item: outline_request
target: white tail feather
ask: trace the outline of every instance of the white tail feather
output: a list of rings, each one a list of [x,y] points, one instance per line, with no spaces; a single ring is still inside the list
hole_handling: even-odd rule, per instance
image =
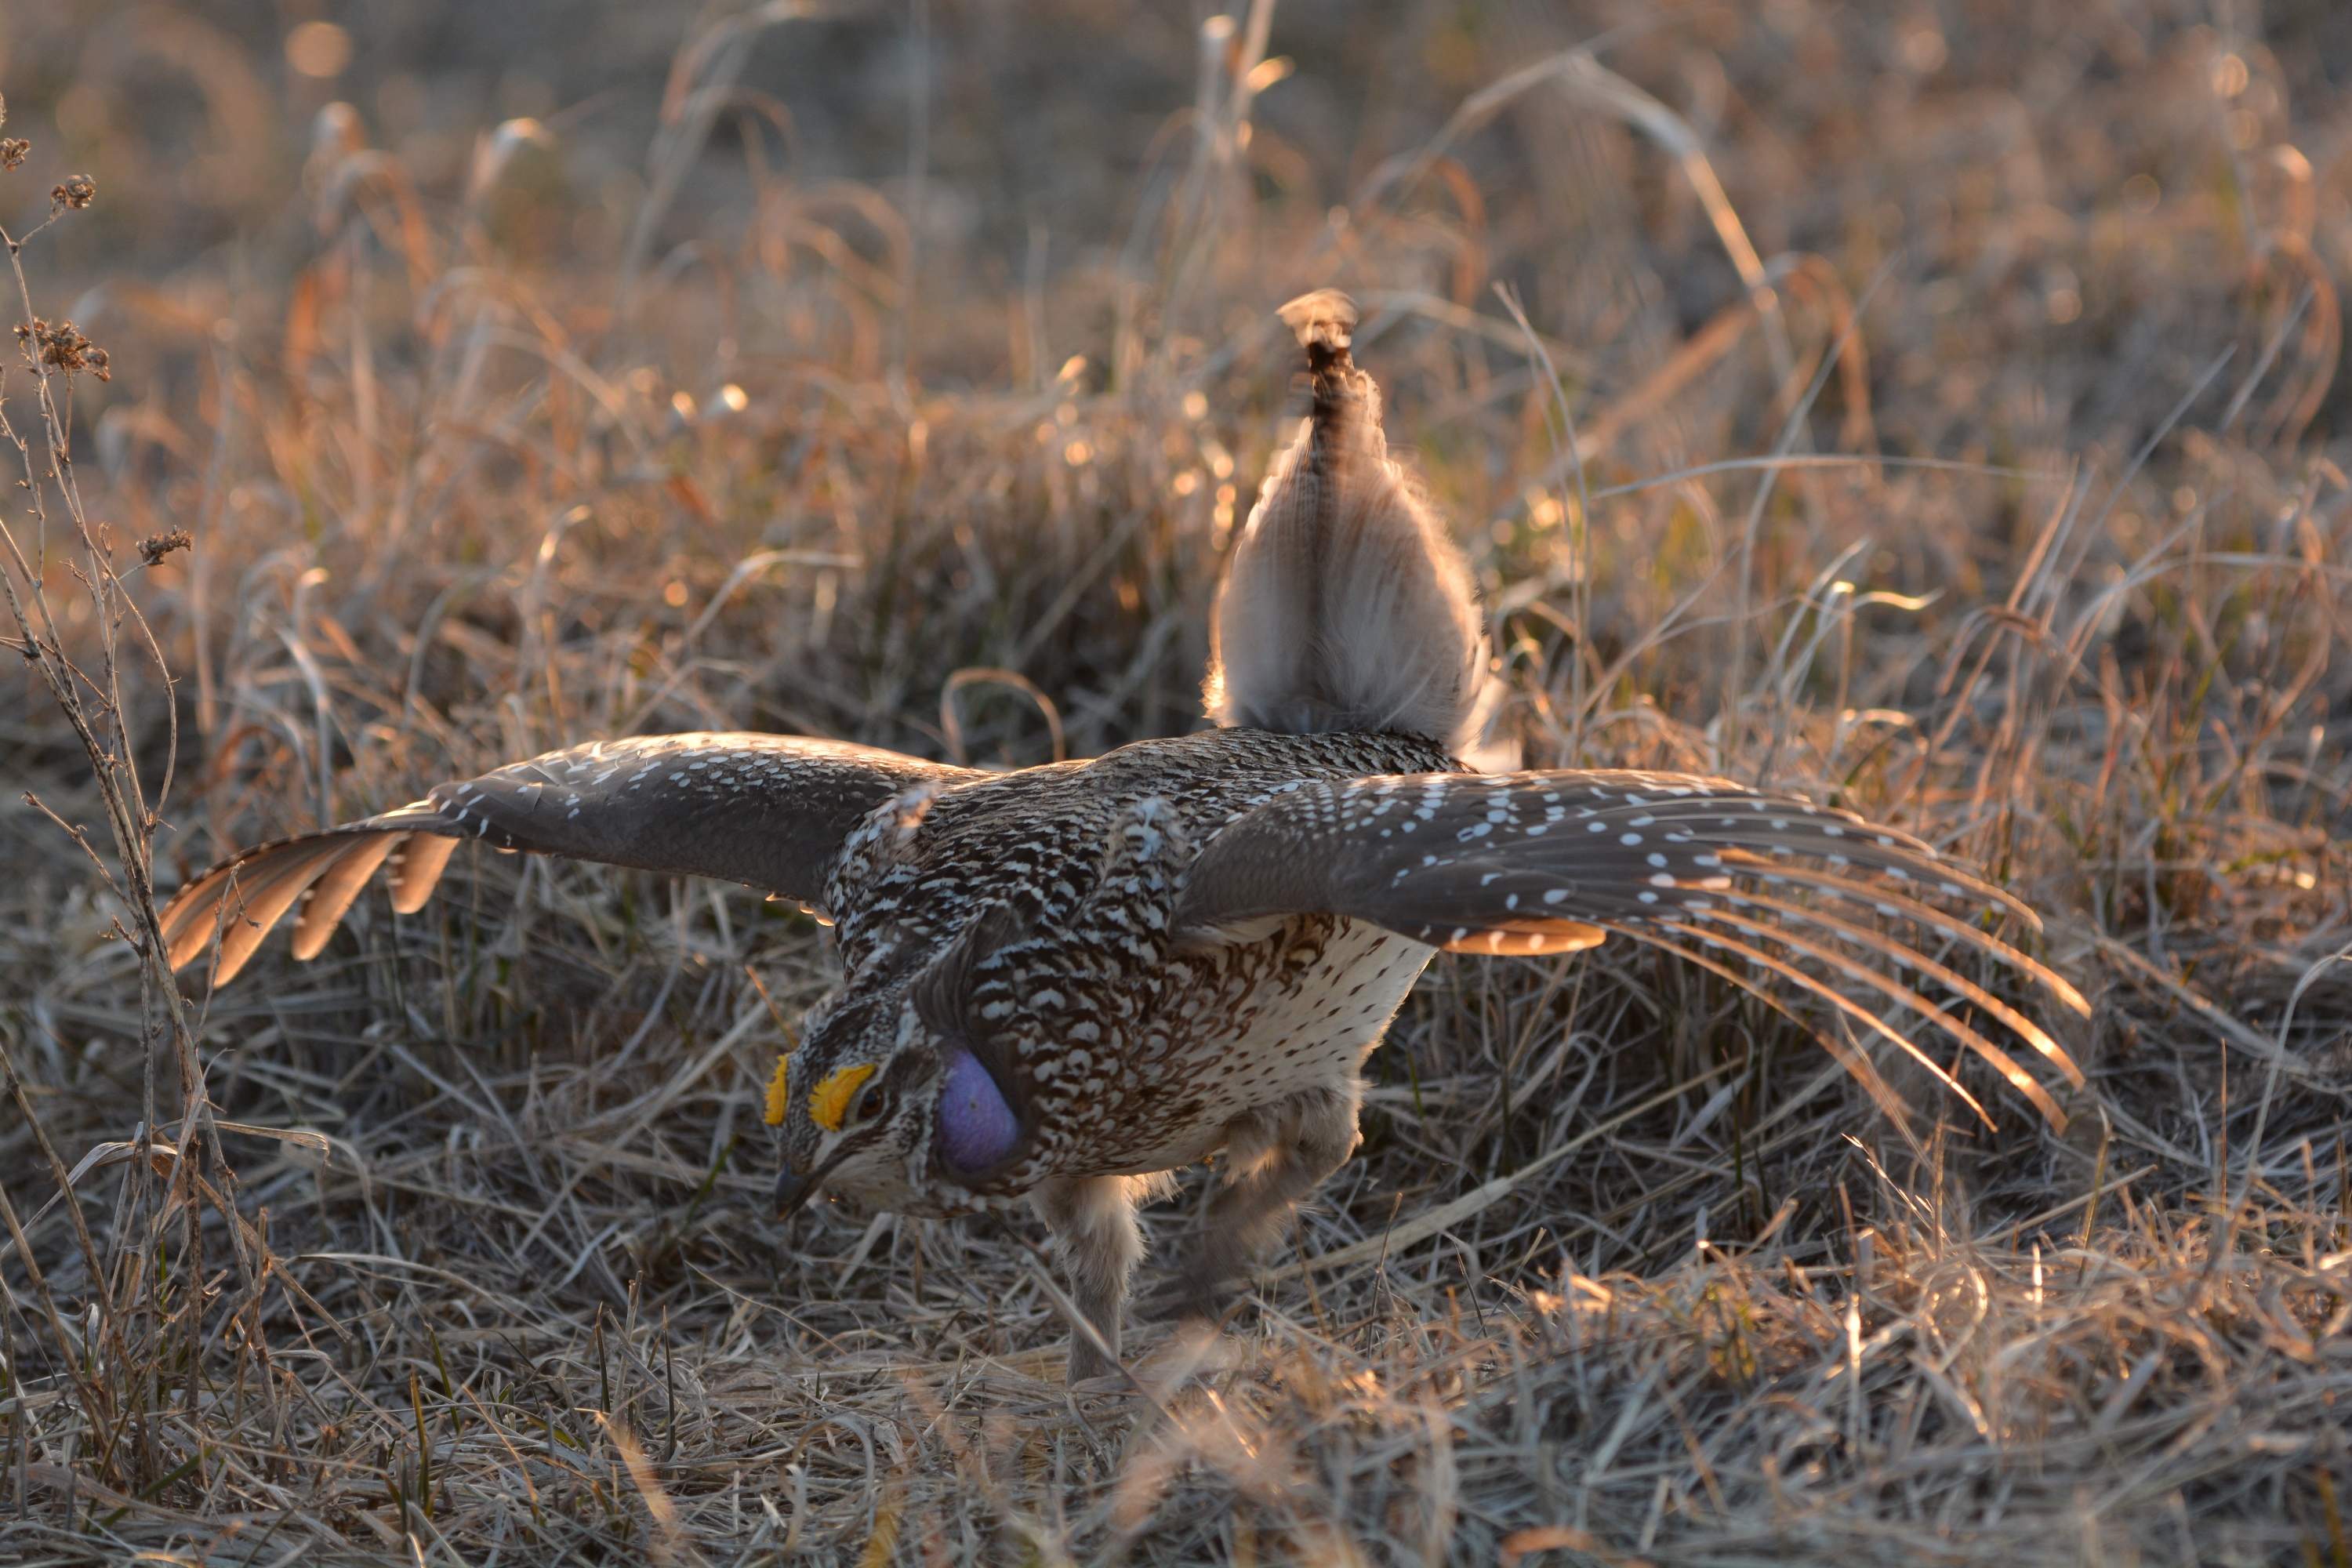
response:
[[[1387,730],[1422,735],[1458,748],[1471,740],[1485,650],[1470,571],[1439,515],[1387,455],[1379,389],[1349,356],[1356,310],[1345,294],[1324,289],[1293,301],[1280,312],[1307,351],[1314,402],[1299,436],[1276,461],[1230,562],[1214,609],[1206,707],[1217,723],[1294,733]]]

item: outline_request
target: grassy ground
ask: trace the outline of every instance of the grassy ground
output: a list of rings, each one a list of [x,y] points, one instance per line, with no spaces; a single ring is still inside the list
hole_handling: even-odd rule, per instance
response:
[[[29,488],[8,490],[8,579],[44,644],[0,725],[19,799],[0,804],[0,1556],[28,1562],[947,1561],[2327,1563],[2348,1568],[2340,1396],[2352,1396],[2347,928],[2352,522],[2337,288],[2352,250],[2352,30],[2329,6],[1759,5],[1287,5],[1213,43],[1155,6],[938,4],[834,17],[370,8],[288,37],[291,8],[50,9],[11,21],[0,72],[25,166],[0,177],[0,216],[21,238],[76,172],[98,192],[25,246],[25,318],[74,319],[109,373],[11,360],[0,393]],[[1371,1064],[1366,1142],[1217,1336],[1141,1327],[1135,1394],[1068,1396],[1034,1225],[770,1215],[761,1085],[833,963],[821,929],[739,889],[467,854],[421,915],[369,903],[311,965],[272,945],[236,985],[176,1008],[141,950],[147,841],[163,892],[230,847],[406,800],[435,780],[588,736],[710,726],[792,729],[1018,765],[1194,726],[1206,599],[1291,395],[1272,305],[1328,282],[1367,304],[1360,352],[1484,575],[1528,761],[1695,767],[1796,786],[1896,822],[1988,867],[2048,914],[2038,949],[2095,999],[2065,1133],[1963,1067],[1998,1130],[1916,1082],[1916,1135],[1893,1126],[1801,1032],[1711,977],[1624,952],[1434,966]],[[1198,1205],[1198,1176],[1149,1218],[1163,1258]]]

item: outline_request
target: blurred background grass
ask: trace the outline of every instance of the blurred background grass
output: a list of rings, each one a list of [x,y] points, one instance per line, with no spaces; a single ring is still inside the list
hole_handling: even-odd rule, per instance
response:
[[[329,1138],[328,1152],[234,1132],[238,1200],[345,1337],[283,1293],[221,1282],[194,1375],[124,1283],[155,1195],[117,1163],[77,1187],[107,1258],[93,1278],[58,1207],[28,1233],[68,1320],[129,1323],[108,1415],[59,1397],[67,1361],[15,1261],[1,1529],[26,1553],[310,1550],[411,1560],[803,1552],[837,1557],[1491,1559],[1510,1539],[1612,1561],[1777,1555],[2029,1561],[2347,1561],[2335,1499],[2344,1326],[2347,859],[2346,443],[2338,283],[2352,258],[2352,17],[2335,5],[1307,4],[1252,9],[918,1],[891,6],[15,6],[0,33],[8,133],[33,142],[0,207],[21,234],[69,173],[100,193],[22,251],[34,306],[106,346],[111,379],[75,384],[71,445],[90,510],[117,544],[184,526],[196,544],[132,579],[177,679],[181,770],[157,848],[163,888],[235,846],[408,800],[432,781],[593,735],[748,725],[1021,764],[1192,728],[1220,553],[1295,405],[1275,305],[1312,285],[1356,291],[1392,426],[1481,569],[1513,693],[1499,727],[1534,763],[1665,765],[1772,778],[1895,820],[1991,867],[2051,913],[2047,951],[2099,1004],[2064,1139],[1970,1075],[2002,1124],[1911,1154],[1797,1031],[1702,976],[1622,955],[1434,968],[1375,1061],[1367,1144],[1225,1342],[1144,1338],[1160,1408],[1057,1394],[1058,1327],[1019,1240],[992,1225],[765,1219],[759,1086],[831,960],[806,918],[727,889],[486,858],[415,921],[367,905],[316,965],[266,959],[201,1016],[221,1114]],[[137,1120],[135,968],[73,843],[17,801],[0,803],[0,1032],[66,1162]],[[0,722],[10,773],[70,821],[91,809],[79,750],[32,682]],[[0,1176],[29,1215],[57,1185],[26,1121],[0,1123]],[[1589,1147],[1440,1228],[1413,1218],[1576,1137]],[[152,772],[168,747],[163,688],[131,671],[124,727]],[[45,574],[70,645],[97,635],[66,553]]]

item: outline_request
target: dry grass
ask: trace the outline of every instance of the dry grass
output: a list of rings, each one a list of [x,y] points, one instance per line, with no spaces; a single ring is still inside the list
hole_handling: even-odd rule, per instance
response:
[[[0,184],[6,213],[86,168],[100,197],[28,246],[29,313],[71,314],[112,353],[109,384],[12,362],[0,390],[35,482],[0,512],[80,670],[87,746],[38,681],[5,721],[10,770],[39,800],[0,816],[0,1040],[24,1090],[0,1110],[0,1182],[30,1249],[6,1247],[0,1556],[68,1563],[158,1551],[179,1562],[1281,1561],[2351,1563],[2338,1396],[2352,1395],[2347,933],[2351,521],[2336,285],[2352,255],[2352,51],[2326,7],[2284,8],[2266,41],[2169,7],[1846,9],[1788,0],[1628,26],[1589,64],[1526,68],[1631,14],[1401,4],[1368,30],[1310,8],[1273,16],[1296,79],[1194,46],[1142,10],[1069,5],[1006,31],[931,6],[939,72],[891,100],[895,150],[853,167],[863,110],[813,92],[788,157],[759,85],[776,34],[714,12],[678,54],[643,179],[601,159],[594,114],[483,132],[446,103],[378,152],[366,116],[301,124],[326,95],[191,11],[148,14],[133,47],[73,6],[26,25],[3,81],[31,157]],[[164,889],[232,846],[408,799],[428,782],[585,736],[706,726],[788,728],[1023,764],[1194,725],[1205,597],[1288,395],[1269,306],[1327,281],[1370,304],[1362,356],[1486,574],[1531,763],[1639,763],[1774,778],[1892,819],[1988,866],[2050,912],[2046,953],[2097,1002],[2063,1137],[1961,1066],[2000,1121],[1903,1138],[1799,1032],[1714,979],[1609,948],[1562,961],[1439,962],[1374,1059],[1366,1144],[1217,1337],[1145,1327],[1135,1395],[1071,1397],[1034,1226],[768,1215],[760,1085],[833,961],[817,927],[733,889],[466,857],[421,917],[367,908],[314,965],[274,958],[174,1014],[139,952],[140,766]],[[990,205],[1045,142],[1068,167],[1034,242]],[[149,1123],[191,1152],[99,1163],[54,1204],[63,1170]],[[51,818],[121,824],[113,892]],[[908,24],[805,33],[818,71]],[[898,166],[906,117],[940,128],[911,178],[836,179]],[[201,1053],[206,1102],[184,1130],[175,1063]],[[45,406],[79,466],[76,493],[42,459]],[[130,542],[184,526],[195,548],[142,566]],[[1164,1247],[1192,1215],[1198,1183],[1150,1218]],[[135,605],[179,684],[167,694],[121,605]],[[602,59],[648,92],[663,64]]]

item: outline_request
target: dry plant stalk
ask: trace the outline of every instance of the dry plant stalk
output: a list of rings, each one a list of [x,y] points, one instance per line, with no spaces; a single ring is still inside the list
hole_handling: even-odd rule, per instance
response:
[[[66,321],[51,325],[37,315],[20,257],[23,246],[97,198],[94,182],[76,174],[57,186],[47,220],[21,236],[1,229],[20,309],[16,407],[10,407],[12,368],[0,364],[0,436],[16,453],[21,475],[13,515],[0,516],[1,583],[16,631],[10,644],[38,676],[82,748],[109,831],[99,842],[30,790],[23,798],[80,849],[118,910],[110,933],[137,954],[143,1070],[140,1123],[118,1150],[130,1173],[103,1258],[72,1194],[91,1159],[68,1172],[5,1045],[0,1045],[0,1071],[12,1109],[31,1133],[71,1221],[89,1288],[79,1321],[69,1322],[39,1268],[13,1194],[0,1188],[0,1220],[38,1300],[50,1340],[47,1360],[72,1381],[80,1419],[36,1424],[24,1383],[26,1363],[13,1357],[8,1377],[16,1402],[8,1439],[22,1464],[37,1443],[56,1444],[100,1486],[143,1495],[197,1462],[182,1462],[163,1430],[197,1408],[210,1337],[257,1310],[273,1258],[238,1209],[236,1175],[221,1152],[193,1020],[167,966],[153,888],[153,845],[177,752],[176,714],[152,795],[134,752],[138,723],[126,710],[126,663],[148,660],[167,695],[172,684],[163,652],[131,590],[131,575],[192,542],[184,530],[142,541],[137,564],[120,563],[110,529],[89,516],[72,462],[74,379],[85,374],[108,380],[110,357]],[[227,1225],[241,1289],[225,1301],[206,1269],[203,1215],[208,1206]],[[89,605],[92,638],[71,649],[55,612],[51,580],[59,570]],[[232,1353],[240,1363],[260,1348],[251,1321]],[[11,168],[26,149],[12,142]]]

